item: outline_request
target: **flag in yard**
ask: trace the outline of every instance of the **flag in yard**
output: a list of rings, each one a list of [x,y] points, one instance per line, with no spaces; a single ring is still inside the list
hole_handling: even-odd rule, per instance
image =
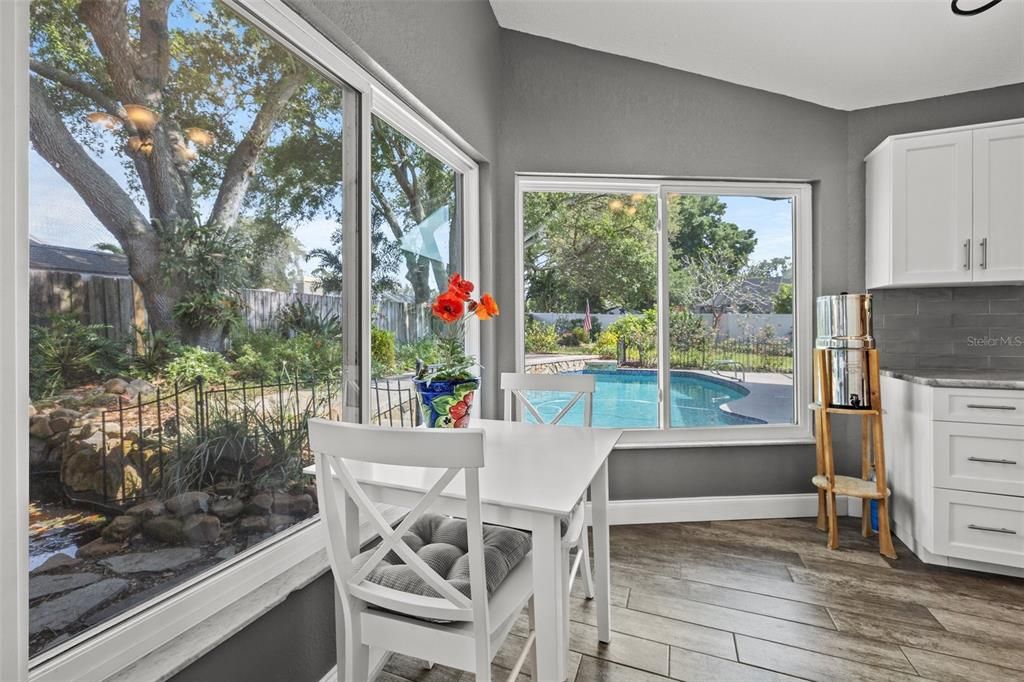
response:
[[[583,328],[589,335],[592,329],[591,309],[590,311],[589,299],[587,299],[586,304],[585,315],[583,321]]]

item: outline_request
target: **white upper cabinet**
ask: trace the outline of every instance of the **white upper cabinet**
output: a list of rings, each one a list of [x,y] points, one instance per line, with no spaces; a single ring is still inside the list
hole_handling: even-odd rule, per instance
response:
[[[1024,280],[1024,122],[1013,122],[889,137],[866,158],[866,280],[867,288],[940,285],[980,282],[1008,282]]]
[[[1024,123],[980,129],[973,132],[974,155],[974,231],[976,262],[973,271],[974,281],[993,281],[1024,280]]]

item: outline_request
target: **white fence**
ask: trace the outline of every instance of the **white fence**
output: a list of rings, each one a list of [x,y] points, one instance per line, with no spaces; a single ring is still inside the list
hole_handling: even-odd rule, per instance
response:
[[[748,338],[760,335],[766,327],[772,326],[774,337],[783,337],[793,334],[793,316],[789,314],[758,314],[728,313],[723,315],[719,322],[718,339],[737,338]],[[530,312],[529,315],[542,322],[554,325],[560,319],[565,321],[584,318],[584,314]],[[606,329],[611,323],[631,313],[592,313],[592,319],[600,322],[601,328]],[[714,317],[710,314],[698,314],[710,328]]]

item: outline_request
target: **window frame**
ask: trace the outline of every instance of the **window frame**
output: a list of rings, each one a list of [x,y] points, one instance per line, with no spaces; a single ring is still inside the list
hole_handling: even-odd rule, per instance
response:
[[[0,432],[9,436],[0,441],[0,543],[17,549],[0,554],[0,679],[56,680],[106,678],[122,670],[301,563],[319,554],[328,571],[319,516],[298,523],[256,546],[30,659],[28,652],[28,421],[25,416],[28,410],[28,110],[29,0],[0,3],[0,42],[4,59],[0,68],[0,90],[7,95],[0,117],[0,149],[11,162],[0,169],[0,287],[10,295],[0,298],[0,317],[14,326],[14,332],[0,336]],[[361,257],[357,298],[361,335],[357,357],[346,357],[346,371],[356,372],[364,389],[370,385],[370,204],[371,116],[378,115],[461,174],[460,192],[465,277],[479,280],[480,254],[479,166],[468,151],[472,147],[445,126],[427,107],[409,95],[403,100],[282,0],[220,0],[306,62],[358,94],[358,199],[358,253]],[[467,325],[467,351],[479,353],[479,325]],[[369,390],[359,391],[360,418],[369,419]]]
[[[516,372],[525,372],[525,307],[523,198],[528,192],[649,193],[658,198],[658,306],[661,311],[668,310],[668,278],[670,253],[664,211],[667,196],[671,193],[785,197],[793,200],[794,230],[793,240],[794,304],[793,332],[794,368],[794,423],[746,425],[705,428],[674,427],[670,426],[670,402],[663,397],[670,394],[671,367],[663,360],[670,355],[668,316],[662,312],[658,317],[659,428],[625,429],[616,449],[621,450],[795,444],[813,444],[810,404],[813,294],[812,267],[812,187],[808,181],[741,179],[685,179],[655,176],[564,175],[521,173],[515,179]]]

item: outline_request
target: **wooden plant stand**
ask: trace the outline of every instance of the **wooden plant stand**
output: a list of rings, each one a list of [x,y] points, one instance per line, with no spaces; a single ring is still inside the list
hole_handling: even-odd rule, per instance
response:
[[[814,349],[815,402],[810,406],[814,413],[817,462],[817,473],[811,480],[818,489],[819,504],[817,524],[819,529],[829,531],[828,547],[835,550],[839,545],[839,533],[836,510],[836,495],[862,498],[862,533],[865,538],[872,535],[870,519],[870,500],[877,500],[879,508],[879,550],[882,555],[893,559],[897,558],[891,538],[889,504],[890,491],[887,485],[884,449],[878,356],[876,349],[867,350],[871,409],[829,407],[832,388],[831,375],[832,353],[827,349]],[[830,418],[832,414],[857,415],[861,417],[861,478],[836,475]],[[875,481],[869,480],[873,468],[875,473]]]

